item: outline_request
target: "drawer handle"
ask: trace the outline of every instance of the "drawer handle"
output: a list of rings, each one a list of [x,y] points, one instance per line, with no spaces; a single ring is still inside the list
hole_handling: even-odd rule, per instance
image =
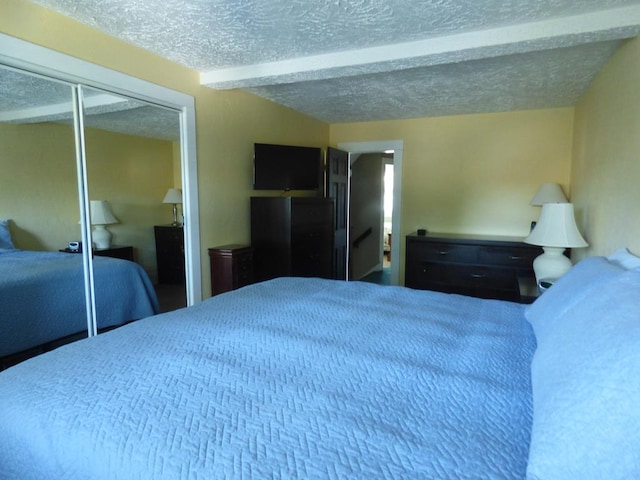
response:
[[[486,274],[481,274],[474,273],[470,274],[471,277],[477,279],[485,278],[486,276]]]
[[[511,256],[510,259],[513,260],[520,260],[524,258],[520,256],[519,256]]]
[[[438,254],[441,255],[448,255],[449,252],[447,251],[438,251]]]

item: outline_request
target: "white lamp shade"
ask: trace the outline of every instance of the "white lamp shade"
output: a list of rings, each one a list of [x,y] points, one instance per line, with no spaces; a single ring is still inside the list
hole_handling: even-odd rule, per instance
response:
[[[577,248],[589,246],[581,235],[576,225],[574,214],[573,204],[569,203],[547,203],[542,206],[542,210],[538,221],[534,229],[525,240],[526,243],[547,247]]]
[[[163,200],[163,203],[176,204],[182,204],[182,193],[180,189],[170,188],[167,192]]]
[[[109,206],[108,202],[104,200],[90,200],[90,205],[91,225],[104,225],[118,223],[117,219],[112,213]]]
[[[533,206],[541,206],[547,203],[566,203],[568,201],[561,188],[557,183],[543,183],[539,188],[530,203]]]
[[[533,263],[534,272],[538,282],[543,279],[557,279],[572,267],[570,259],[563,255],[565,248],[576,248],[589,246],[579,232],[575,222],[573,203],[547,203],[542,206],[541,215],[534,229],[524,241],[530,244],[542,246],[544,253],[536,258]]]

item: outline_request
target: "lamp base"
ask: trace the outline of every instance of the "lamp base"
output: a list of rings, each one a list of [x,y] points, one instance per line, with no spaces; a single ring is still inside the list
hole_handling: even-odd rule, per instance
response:
[[[562,254],[566,248],[560,247],[542,247],[544,252],[543,254],[534,259],[533,267],[537,283],[542,279],[556,279],[560,277],[569,270],[572,266],[571,260]]]
[[[92,237],[93,243],[96,249],[107,249],[111,247],[111,242],[112,234],[107,229],[105,225],[95,225],[93,230]]]
[[[176,227],[178,226],[182,226],[182,225],[179,221],[178,223],[177,212],[177,204],[174,203],[173,206],[173,221],[171,225],[172,226]]]

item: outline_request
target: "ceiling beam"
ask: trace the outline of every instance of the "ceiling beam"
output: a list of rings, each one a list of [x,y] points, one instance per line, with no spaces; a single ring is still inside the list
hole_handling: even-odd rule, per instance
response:
[[[279,61],[213,70],[200,73],[200,83],[216,89],[248,88],[269,85],[328,79],[341,77],[385,72],[516,54],[633,37],[640,33],[640,4],[578,15],[464,33],[443,36],[416,41],[303,57]]]

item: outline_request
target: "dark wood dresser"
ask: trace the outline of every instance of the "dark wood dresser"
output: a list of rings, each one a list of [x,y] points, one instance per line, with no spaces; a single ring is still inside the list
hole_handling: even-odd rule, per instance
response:
[[[250,246],[244,245],[231,244],[208,249],[210,260],[212,297],[213,296],[239,288],[253,283],[252,250]]]
[[[534,258],[542,253],[542,248],[523,243],[523,238],[502,236],[431,233],[421,236],[413,234],[406,237],[405,286],[417,289],[432,290],[466,295],[484,298],[500,299],[526,303],[530,303],[536,296],[532,294],[531,285],[535,283],[532,265]]]
[[[156,254],[159,283],[170,284],[185,284],[185,268],[184,241],[183,226],[162,225],[154,227],[155,232]]]
[[[283,276],[312,277],[333,278],[333,239],[334,235],[333,224],[334,206],[333,199],[318,197],[251,197],[251,245],[253,249],[253,258],[254,280],[260,281]]]

